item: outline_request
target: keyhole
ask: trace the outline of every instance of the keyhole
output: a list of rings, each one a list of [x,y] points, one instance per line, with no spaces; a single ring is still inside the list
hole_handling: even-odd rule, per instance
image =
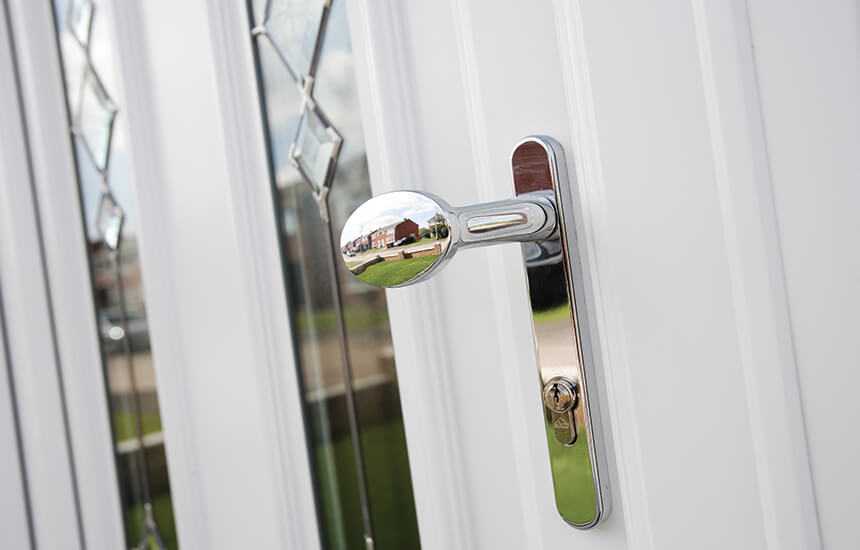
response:
[[[553,387],[553,398],[555,403],[558,404],[559,400],[559,391],[558,386],[556,383]]]

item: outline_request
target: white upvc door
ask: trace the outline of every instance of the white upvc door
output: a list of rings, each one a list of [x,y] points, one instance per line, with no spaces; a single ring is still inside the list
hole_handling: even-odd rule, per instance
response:
[[[576,213],[593,334],[612,508],[605,523],[578,532],[560,518],[555,506],[522,253],[514,244],[461,252],[436,278],[418,285],[386,292],[422,548],[851,549],[857,541],[860,443],[855,436],[860,407],[854,396],[860,358],[854,335],[860,325],[860,263],[855,249],[860,199],[860,27],[852,1],[778,3],[770,0],[619,3],[554,0],[417,2],[346,0],[373,192],[407,189],[429,191],[458,206],[513,197],[509,157],[514,144],[527,135],[547,134],[561,143],[579,207]],[[117,96],[126,116],[147,308],[180,548],[318,548],[320,539],[272,198],[248,13],[244,2],[104,2],[116,45]],[[77,523],[83,542],[106,549],[121,536],[116,492],[96,476],[111,459],[104,403],[84,399],[95,383],[96,327],[87,325],[58,324],[56,357],[66,384],[68,427],[60,428],[61,408],[50,415],[56,431],[69,437],[76,470],[59,476],[63,499],[78,500],[78,517],[46,503],[46,477],[28,487],[35,539],[51,541],[51,522]],[[22,71],[21,99],[30,129],[32,167],[44,230],[44,271],[58,322],[86,309],[75,290],[86,287],[85,261],[77,257],[70,277],[62,277],[69,239],[58,220],[69,194],[51,194],[50,181],[70,177],[71,152],[61,147],[61,83],[38,78],[53,51],[34,47],[50,28],[48,9],[8,0],[20,58],[34,61]],[[26,339],[4,319],[11,366]],[[55,471],[42,459],[27,471],[32,479]],[[25,464],[35,448],[25,433],[19,442]],[[17,404],[27,429],[27,394]],[[76,379],[73,358],[89,369]]]
[[[422,543],[428,548],[849,548],[856,545],[859,442],[853,437],[860,414],[854,392],[860,359],[852,334],[860,325],[860,264],[856,250],[860,129],[860,35],[856,5],[849,2],[649,2],[356,2],[349,4],[354,47],[363,57],[362,78],[374,190],[417,189],[431,192],[458,206],[512,197],[509,155],[517,140],[534,133],[554,136],[563,146],[581,204],[580,221],[600,364],[601,411],[609,440],[612,512],[607,522],[590,531],[575,531],[555,511],[521,254],[517,244],[462,252],[437,277],[422,285],[387,291]]]

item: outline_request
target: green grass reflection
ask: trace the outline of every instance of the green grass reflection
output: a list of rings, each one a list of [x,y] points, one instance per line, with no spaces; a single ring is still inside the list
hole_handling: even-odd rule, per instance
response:
[[[169,492],[153,495],[152,502],[153,514],[165,547],[169,550],[178,550],[178,543],[175,528],[171,498]],[[143,535],[144,513],[143,503],[127,507],[126,514],[128,540],[136,544],[141,540]],[[159,550],[153,540],[149,542],[145,550]]]
[[[574,523],[586,523],[594,517],[596,504],[590,459],[587,446],[585,428],[580,429],[577,442],[573,447],[564,447],[555,440],[552,425],[548,421],[546,425],[548,437],[550,438],[550,455],[552,463],[553,479],[557,506],[559,511],[564,518]]]
[[[114,426],[117,441],[121,441],[134,438],[136,437],[136,423],[133,413],[124,411],[114,413]],[[159,414],[151,412],[141,412],[141,422],[143,435],[160,432],[162,428]]]
[[[431,255],[421,257],[390,261],[384,261],[368,267],[365,271],[358,275],[358,278],[366,282],[377,286],[386,287],[399,285],[411,279],[416,275],[431,265],[438,257],[438,255]]]
[[[367,478],[376,550],[411,550],[420,548],[417,523],[414,508],[404,430],[402,421],[398,419],[362,428],[361,435]],[[365,550],[362,534],[361,511],[355,482],[356,474],[351,441],[348,436],[314,448],[318,471],[324,471],[326,460],[335,460],[336,481],[321,475],[319,492],[324,516],[324,535],[329,549]],[[338,524],[342,525],[343,533],[336,532]],[[332,502],[332,495],[336,495],[340,502]]]
[[[565,302],[564,304],[547,309],[533,312],[533,316],[534,322],[537,324],[552,322],[567,318],[570,318],[570,306]]]

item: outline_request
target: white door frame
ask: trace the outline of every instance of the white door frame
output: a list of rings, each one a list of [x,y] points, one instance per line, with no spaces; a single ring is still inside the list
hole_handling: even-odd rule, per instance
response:
[[[319,548],[319,539],[297,375],[287,314],[281,263],[247,19],[244,3],[158,1],[142,3],[115,3],[111,14],[117,46],[117,60],[134,159],[132,167],[140,224],[140,251],[174,507],[180,543],[183,548]]]
[[[4,42],[2,100],[4,119],[2,141],[4,154],[2,198],[3,242],[2,266],[3,302],[8,349],[17,408],[26,483],[35,544],[39,547],[92,548],[115,548],[123,542],[118,494],[91,293],[91,286],[79,209],[63,89],[61,84],[50,4],[46,2],[20,2],[6,1],[13,37],[7,37],[4,17]]]
[[[139,250],[179,544],[185,548],[318,548],[319,538],[285,297],[247,22],[242,2],[234,13],[221,13],[223,35],[214,26],[218,8],[209,2],[163,3],[103,3],[98,16],[109,17],[121,89],[113,91],[122,115],[128,118],[133,193],[139,220]],[[6,314],[36,542],[40,547],[117,549],[125,544],[99,344],[51,2],[8,0],[15,36],[39,219],[29,185],[4,186],[3,279]],[[10,124],[3,127],[4,179],[29,182],[23,128]],[[7,78],[2,89],[6,119],[19,122],[13,78]],[[213,70],[225,52],[245,61],[237,73]],[[242,120],[231,122],[231,101],[240,103]],[[34,275],[43,273],[39,228],[42,232],[46,280]],[[56,324],[56,362],[50,337]],[[212,85],[217,75],[226,87]]]
[[[34,535],[32,514],[29,503],[27,473],[24,467],[20,419],[11,361],[11,351],[7,344],[7,324],[27,321],[13,316],[21,311],[19,294],[26,289],[14,289],[8,281],[22,280],[21,274],[16,267],[22,264],[32,265],[32,260],[12,260],[13,255],[33,244],[35,239],[28,239],[19,245],[15,243],[17,231],[31,228],[32,220],[23,220],[25,226],[17,227],[19,220],[9,215],[19,209],[26,213],[25,207],[31,203],[31,190],[25,140],[21,123],[20,100],[11,39],[5,9],[0,10],[0,95],[0,179],[4,183],[0,187],[0,276],[0,488],[0,530],[3,534],[5,543],[14,548],[32,549]],[[13,293],[10,312],[4,304],[3,295]],[[27,345],[22,343],[26,349],[17,351],[16,358],[25,357]],[[38,258],[36,250],[30,250],[27,255]],[[30,407],[29,396],[25,396],[25,408]],[[18,189],[14,189],[10,182],[19,182]],[[33,442],[29,440],[31,454]]]
[[[10,547],[23,549],[32,548],[33,532],[28,496],[26,472],[23,465],[20,442],[20,433],[16,403],[11,374],[11,367],[8,357],[1,315],[0,316],[0,450],[0,483],[4,489],[0,495],[0,532],[4,533],[4,540]]]

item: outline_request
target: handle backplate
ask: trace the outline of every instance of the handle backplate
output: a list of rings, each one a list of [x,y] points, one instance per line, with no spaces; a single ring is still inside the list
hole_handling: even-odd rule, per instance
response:
[[[602,521],[607,515],[609,494],[594,383],[595,358],[592,354],[582,276],[583,258],[577,245],[574,217],[575,208],[560,145],[552,139],[544,136],[533,136],[523,140],[514,148],[511,159],[515,194],[519,197],[541,192],[553,192],[557,209],[557,229],[549,239],[521,243],[529,289],[549,450],[557,508],[564,520],[578,529],[589,529]]]

